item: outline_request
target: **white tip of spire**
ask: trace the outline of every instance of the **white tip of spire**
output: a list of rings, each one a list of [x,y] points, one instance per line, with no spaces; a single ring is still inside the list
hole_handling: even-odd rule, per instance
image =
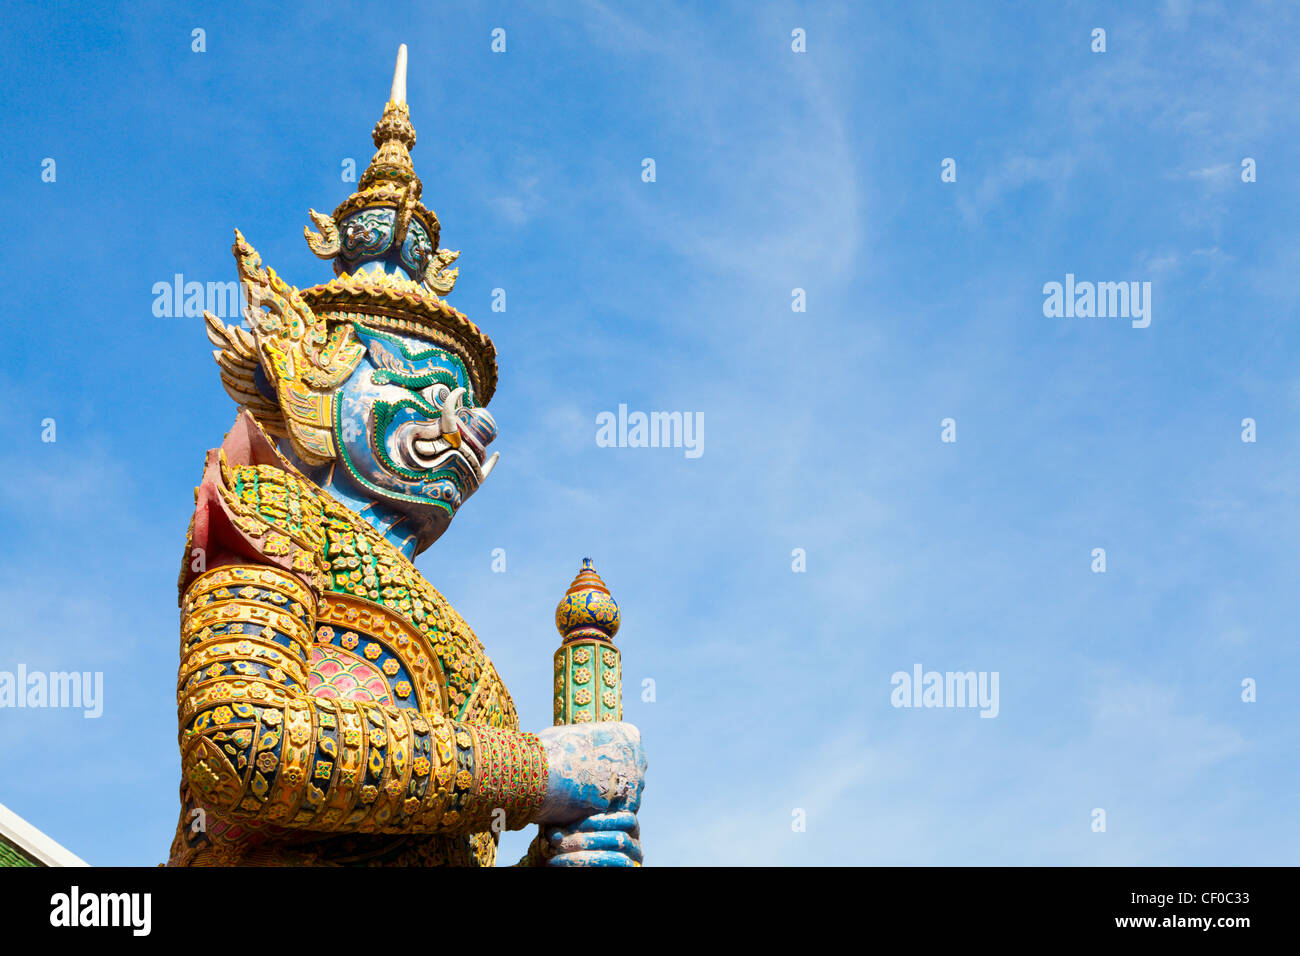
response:
[[[406,44],[400,44],[398,51],[390,96],[390,102],[397,104],[404,104],[406,100],[407,54],[407,48]]]

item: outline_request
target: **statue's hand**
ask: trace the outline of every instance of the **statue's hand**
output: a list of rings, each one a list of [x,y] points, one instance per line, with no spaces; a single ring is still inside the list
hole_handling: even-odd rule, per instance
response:
[[[627,723],[573,724],[547,728],[538,734],[547,753],[548,773],[547,793],[537,819],[554,855],[547,861],[550,866],[636,866],[643,860],[637,818],[647,764],[637,727]]]
[[[546,751],[548,771],[547,792],[536,821],[542,824],[566,824],[609,811],[626,811],[634,815],[639,808],[647,764],[638,729],[630,723],[610,723],[564,725],[544,729],[538,735]]]
[[[626,810],[595,814],[568,826],[544,826],[545,834],[554,855],[548,860],[547,865],[561,867],[592,866],[637,866],[643,858],[639,837],[639,826],[635,814]]]

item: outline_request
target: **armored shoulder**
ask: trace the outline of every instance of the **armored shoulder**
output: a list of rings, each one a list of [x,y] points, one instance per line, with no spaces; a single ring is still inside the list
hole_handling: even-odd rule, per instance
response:
[[[325,493],[286,463],[248,412],[242,413],[220,448],[209,451],[201,484],[195,489],[195,506],[178,584],[178,600],[196,577],[207,569],[233,563],[269,565],[297,576],[314,595],[320,595],[328,565],[323,556],[325,536],[322,499]]]

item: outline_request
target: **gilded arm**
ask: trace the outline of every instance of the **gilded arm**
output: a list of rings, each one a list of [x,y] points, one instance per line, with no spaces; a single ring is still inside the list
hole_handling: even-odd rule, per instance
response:
[[[289,827],[337,832],[470,833],[493,828],[518,829],[535,820],[547,790],[547,756],[536,735],[457,723],[442,716],[375,704],[316,698],[307,693],[308,660],[315,624],[315,598],[296,575],[271,566],[244,564],[213,568],[193,580],[182,601],[181,660],[178,682],[179,729],[183,773],[200,802],[233,818],[254,819]]]

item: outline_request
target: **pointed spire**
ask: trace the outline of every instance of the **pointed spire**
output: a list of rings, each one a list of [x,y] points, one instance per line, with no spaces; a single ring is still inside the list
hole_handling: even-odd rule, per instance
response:
[[[410,153],[416,142],[416,133],[409,117],[409,108],[406,97],[407,47],[402,43],[398,51],[390,95],[380,119],[373,130],[372,137],[377,151],[358,184],[361,191],[380,184],[390,183],[409,192],[411,201],[418,200],[422,189],[420,179],[415,173]]]
[[[406,81],[408,52],[406,44],[401,44],[398,51],[389,101],[396,104],[406,104]]]

